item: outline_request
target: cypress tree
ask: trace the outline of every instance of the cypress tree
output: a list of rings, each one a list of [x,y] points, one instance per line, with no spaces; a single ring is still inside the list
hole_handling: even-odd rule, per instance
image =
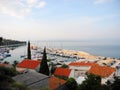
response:
[[[0,45],[2,45],[3,38],[1,36],[0,39]]]
[[[27,52],[27,59],[31,59],[31,54],[30,45],[30,41],[28,41],[28,45]]]
[[[40,66],[39,73],[41,73],[49,76],[49,68],[47,62],[47,61],[46,48],[44,48],[42,60]]]

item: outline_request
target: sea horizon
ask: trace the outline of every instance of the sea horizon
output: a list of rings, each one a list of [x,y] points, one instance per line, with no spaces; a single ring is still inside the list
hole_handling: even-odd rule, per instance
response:
[[[68,40],[63,40],[65,41],[60,40],[56,41],[58,40],[53,41],[47,40],[45,41],[33,41],[31,42],[32,44],[37,46],[44,47],[46,46],[48,48],[52,48],[63,49],[72,50],[79,51],[83,51],[91,54],[94,55],[106,57],[116,58],[120,58],[120,46],[119,42],[114,41],[113,43],[111,42],[106,42],[106,44],[104,40],[104,42],[97,41],[97,42],[93,40],[94,41],[87,41],[75,40],[77,41],[73,40],[72,41]]]

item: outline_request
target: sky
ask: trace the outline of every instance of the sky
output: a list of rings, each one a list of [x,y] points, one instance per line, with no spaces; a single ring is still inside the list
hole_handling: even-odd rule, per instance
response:
[[[120,40],[120,0],[0,0],[0,36],[4,37],[5,38],[19,40],[111,40],[117,40],[116,41]]]

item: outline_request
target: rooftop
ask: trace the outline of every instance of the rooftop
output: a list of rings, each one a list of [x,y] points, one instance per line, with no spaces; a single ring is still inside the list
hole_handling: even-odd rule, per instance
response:
[[[18,64],[17,63],[17,67],[26,68],[31,69],[35,69],[39,66],[37,65],[40,65],[40,61],[32,60],[26,59],[24,60]]]
[[[23,83],[29,87],[34,89],[32,90],[38,90],[38,88],[44,88],[45,86],[49,87],[49,76],[47,76],[32,70],[29,70],[28,72],[21,74],[18,75],[12,78],[15,80],[15,81]]]
[[[69,77],[68,76],[70,75],[71,71],[71,69],[65,68],[56,68],[55,73],[54,71],[54,75],[63,76]]]
[[[60,86],[61,85],[65,84],[66,82],[66,81],[53,76],[50,78],[50,90],[54,90]]]
[[[114,68],[109,67],[105,66],[100,66],[99,64],[91,62],[73,62],[68,65],[70,66],[78,66],[76,67],[80,66],[78,67],[83,66],[90,66],[90,70],[89,68],[88,73],[90,73],[104,77],[108,77],[109,76],[114,72],[117,70]]]
[[[97,66],[98,64],[91,62],[72,62],[68,65],[71,66]]]
[[[107,77],[111,75],[112,73],[116,71],[116,69],[114,68],[109,67],[105,66],[92,66],[88,72],[93,74],[98,75],[103,77]]]

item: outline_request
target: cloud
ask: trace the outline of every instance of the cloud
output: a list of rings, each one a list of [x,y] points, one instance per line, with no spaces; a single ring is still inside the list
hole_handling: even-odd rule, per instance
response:
[[[40,4],[37,5],[37,8],[41,8],[45,6],[46,4],[46,2],[42,1],[38,3]]]
[[[27,0],[28,5],[29,4],[33,4],[37,2],[39,0]]]
[[[94,3],[95,4],[99,4],[109,2],[113,1],[111,0],[95,0]]]
[[[22,16],[18,14],[18,13],[13,10],[11,10],[6,7],[1,7],[1,13],[10,15],[11,16],[17,17],[18,18],[22,18]]]
[[[31,13],[32,13],[32,9],[34,8],[39,9],[45,6],[46,4],[46,2],[45,1],[33,0],[10,0],[12,1],[6,0],[0,0],[0,14],[4,14],[12,16],[20,19],[23,18]]]

